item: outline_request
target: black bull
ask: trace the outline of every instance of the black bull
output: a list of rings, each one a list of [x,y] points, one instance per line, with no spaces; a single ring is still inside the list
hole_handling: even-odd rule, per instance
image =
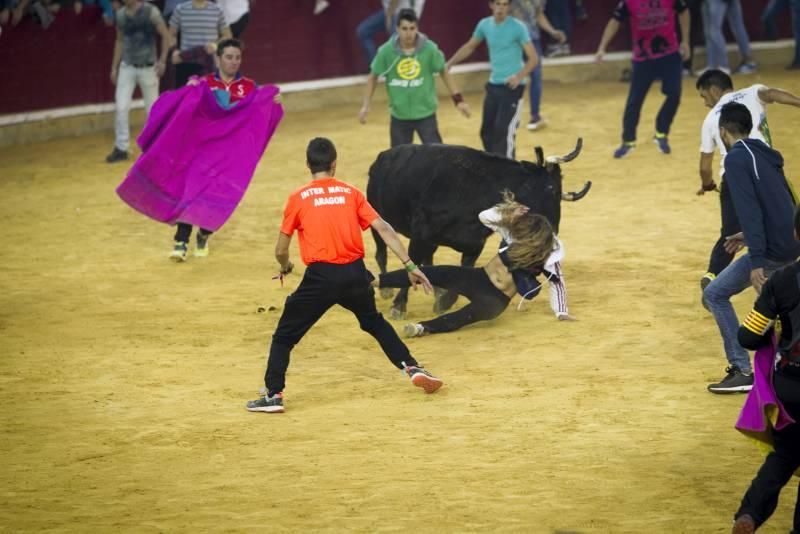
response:
[[[561,214],[560,203],[562,199],[573,201],[585,196],[592,184],[588,181],[579,192],[563,193],[560,163],[575,159],[583,146],[580,138],[575,150],[566,156],[552,156],[545,159],[541,147],[536,147],[537,162],[517,161],[464,146],[446,145],[401,145],[381,153],[370,168],[366,197],[380,215],[400,233],[409,238],[409,255],[416,264],[432,265],[433,255],[440,244],[462,252],[461,265],[474,266],[492,232],[479,221],[480,212],[502,201],[502,191],[508,190],[514,193],[517,201],[529,207],[532,212],[545,216],[557,232]],[[393,318],[405,318],[408,290],[402,290],[395,299],[391,312]],[[387,247],[378,234],[372,231],[377,247],[376,257],[381,273],[386,272]],[[453,305],[458,295],[438,293],[434,312],[441,313]],[[390,292],[381,292],[388,299]]]

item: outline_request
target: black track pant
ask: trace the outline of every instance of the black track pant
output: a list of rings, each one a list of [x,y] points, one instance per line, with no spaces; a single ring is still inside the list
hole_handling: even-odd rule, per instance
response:
[[[773,431],[774,451],[769,453],[747,491],[737,512],[735,518],[748,514],[754,519],[757,528],[769,518],[777,507],[780,491],[790,480],[793,474],[800,466],[800,379],[794,379],[775,372],[774,385],[778,397],[791,417],[797,422],[782,429]],[[800,532],[800,484],[794,512],[793,532]]]
[[[656,120],[656,132],[668,135],[673,120],[679,107],[682,85],[682,71],[680,54],[676,53],[659,58],[633,62],[631,83],[623,117],[623,142],[632,142],[636,140],[636,132],[640,117],[641,108],[653,82],[658,79],[662,81],[661,92],[665,95],[665,99],[658,113]]]
[[[303,279],[295,292],[286,299],[284,310],[272,339],[265,379],[265,384],[270,395],[283,391],[285,384],[285,374],[289,364],[291,350],[328,309],[337,304],[353,312],[359,322],[360,328],[376,339],[387,356],[396,367],[403,369],[403,363],[411,367],[418,364],[392,327],[376,309],[373,289],[370,284],[374,278],[367,270],[362,259],[350,264],[313,263],[307,267]]]
[[[403,144],[412,144],[415,131],[423,144],[443,143],[439,132],[436,113],[426,118],[415,120],[404,120],[398,119],[392,116],[390,124],[390,136],[391,148]]]
[[[729,188],[723,177],[720,186],[720,203],[721,225],[720,236],[713,248],[711,254],[708,267],[708,272],[717,275],[732,262],[734,255],[727,252],[724,247],[726,239],[725,238],[741,231],[739,221],[735,211],[734,206]]]
[[[454,291],[470,300],[469,304],[453,312],[442,315],[433,320],[420,322],[427,332],[440,333],[454,331],[466,325],[480,321],[493,319],[501,314],[509,304],[510,298],[494,286],[483,268],[450,266],[420,266],[421,271],[428,277],[432,285]],[[379,275],[379,287],[409,288],[410,282],[405,269]]]
[[[178,222],[174,239],[177,242],[181,242],[188,243],[191,235],[192,229],[192,225],[186,223]],[[211,235],[213,232],[209,230],[201,228],[199,231],[207,235]]]
[[[520,119],[521,107],[525,86],[521,85],[514,90],[507,86],[487,83],[485,89],[486,93],[483,104],[483,110],[480,134],[485,151],[501,155],[511,159],[515,159],[515,142],[516,130],[519,125]]]

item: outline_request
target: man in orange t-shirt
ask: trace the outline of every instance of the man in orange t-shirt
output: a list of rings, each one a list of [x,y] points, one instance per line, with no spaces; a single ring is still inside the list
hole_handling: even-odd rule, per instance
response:
[[[420,366],[391,326],[377,310],[371,283],[374,278],[363,262],[364,251],[362,232],[369,227],[376,231],[404,264],[412,286],[422,285],[426,292],[432,289],[429,280],[411,261],[404,246],[390,225],[381,218],[357,188],[334,178],[336,167],[336,150],[330,139],[316,138],[309,143],[307,150],[307,165],[312,174],[313,180],[291,194],[286,205],[275,252],[282,275],[290,273],[293,267],[289,259],[289,247],[292,235],[297,230],[302,260],[307,266],[303,279],[295,292],[287,298],[284,310],[272,339],[266,373],[264,397],[246,403],[249,411],[279,413],[284,411],[283,392],[291,350],[328,309],[337,304],[353,312],[359,320],[360,327],[376,339],[392,363],[407,373],[414,385],[423,388],[427,394],[436,391],[443,383]]]

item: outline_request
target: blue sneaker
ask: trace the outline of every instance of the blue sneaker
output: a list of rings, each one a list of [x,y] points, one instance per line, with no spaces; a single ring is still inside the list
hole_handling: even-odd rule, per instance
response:
[[[619,159],[624,157],[630,153],[636,146],[635,142],[624,142],[619,148],[615,150],[613,155],[615,159]]]
[[[654,142],[658,147],[661,153],[666,154],[671,154],[671,148],[668,142],[668,138],[667,138],[666,134],[661,134],[657,133],[654,137]]]

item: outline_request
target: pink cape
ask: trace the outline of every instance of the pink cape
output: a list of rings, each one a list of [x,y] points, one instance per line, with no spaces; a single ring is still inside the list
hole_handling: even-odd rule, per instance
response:
[[[764,346],[757,350],[754,356],[754,384],[745,401],[736,424],[736,428],[745,435],[757,441],[763,451],[768,451],[772,446],[772,429],[783,429],[786,425],[796,423],[785,410],[777,397],[773,385],[773,376],[776,348],[774,337],[770,344]]]
[[[272,102],[279,89],[274,86],[259,87],[231,109],[222,109],[206,83],[165,93],[154,104],[145,127],[137,141],[142,150],[142,154],[117,189],[119,197],[134,209],[157,221],[173,224],[179,221],[216,231],[226,222],[241,200],[250,182],[256,167],[283,115],[282,105]]]

